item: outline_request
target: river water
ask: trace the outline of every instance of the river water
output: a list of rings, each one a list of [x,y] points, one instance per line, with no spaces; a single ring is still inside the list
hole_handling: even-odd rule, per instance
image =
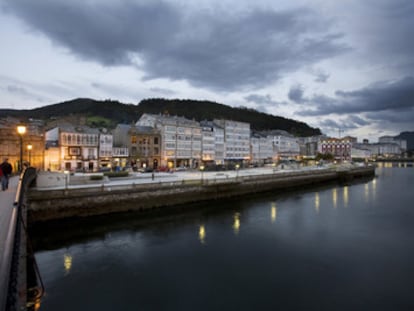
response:
[[[42,224],[32,232],[36,257],[46,290],[39,310],[320,310],[414,310],[414,169],[410,167],[395,167],[383,165],[377,168],[375,178],[347,185],[332,184],[279,194],[258,195],[236,200],[198,204],[166,213],[132,214]]]

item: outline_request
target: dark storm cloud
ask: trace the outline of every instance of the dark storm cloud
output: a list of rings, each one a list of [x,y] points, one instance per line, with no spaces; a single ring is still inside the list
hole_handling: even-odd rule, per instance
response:
[[[371,61],[385,64],[389,67],[393,67],[404,75],[411,75],[414,70],[414,63],[413,59],[414,49],[414,40],[411,39],[414,27],[414,1],[410,0],[371,0],[364,3],[366,14],[366,20],[357,22],[356,24],[362,23],[362,27],[357,28],[360,38],[368,48],[365,52]],[[369,27],[366,26],[369,20]]]
[[[222,90],[233,90],[268,85],[287,73],[335,56],[350,50],[342,42],[342,35],[328,31],[330,25],[313,11],[308,9],[297,9],[288,11],[254,10],[242,14],[220,11],[210,11],[196,12],[177,7],[162,1],[123,1],[103,4],[97,1],[94,6],[92,1],[55,1],[9,0],[7,10],[20,17],[29,25],[82,58],[96,61],[106,65],[135,65],[145,72],[147,79],[164,78],[175,80],[185,79],[192,85]]]
[[[311,98],[306,98],[305,101],[316,108],[304,110],[297,114],[307,116],[316,116],[332,114],[359,113],[371,113],[368,115],[372,116],[381,112],[385,112],[389,115],[406,111],[411,111],[414,107],[414,77],[406,77],[396,81],[389,81],[376,83],[364,88],[353,91],[336,91],[336,97],[329,97],[321,95],[315,95]],[[385,118],[387,114],[382,114]]]
[[[318,122],[318,126],[322,128],[325,131],[333,132],[337,132],[337,130],[339,135],[340,135],[339,131],[343,132],[346,131],[356,129],[362,126],[372,124],[372,121],[369,121],[365,120],[358,116],[352,115],[351,115],[339,120],[334,120],[329,118],[327,119],[322,119],[322,120]]]

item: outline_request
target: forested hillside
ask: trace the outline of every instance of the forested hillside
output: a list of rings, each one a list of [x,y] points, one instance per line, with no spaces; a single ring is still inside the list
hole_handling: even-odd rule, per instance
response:
[[[294,120],[259,112],[255,110],[246,108],[235,108],[214,102],[206,101],[187,100],[147,99],[141,101],[138,105],[126,104],[111,100],[98,101],[98,100],[80,98],[64,102],[30,110],[18,110],[4,109],[0,110],[1,116],[10,116],[18,118],[32,118],[46,120],[64,118],[68,116],[74,116],[85,117],[91,120],[92,125],[99,126],[104,125],[112,127],[119,123],[129,123],[137,121],[143,113],[162,114],[176,115],[199,121],[203,120],[226,119],[250,123],[252,130],[267,130],[278,129],[287,131],[298,136],[304,136],[319,135],[321,130],[310,127],[305,123]]]

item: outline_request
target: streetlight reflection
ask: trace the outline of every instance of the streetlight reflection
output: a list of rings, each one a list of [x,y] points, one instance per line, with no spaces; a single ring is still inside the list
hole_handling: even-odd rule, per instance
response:
[[[335,187],[332,191],[332,195],[333,207],[336,208],[337,208],[337,190]]]
[[[315,194],[315,210],[317,214],[319,214],[320,208],[320,201],[319,194],[317,191]]]
[[[277,209],[276,204],[277,203],[273,202],[270,204],[272,205],[271,208],[271,221],[273,224],[276,220],[277,216]]]
[[[204,225],[200,225],[199,230],[199,239],[202,245],[203,243],[204,245],[205,241],[206,234]]]
[[[348,203],[349,199],[348,194],[348,186],[344,186],[343,191],[343,197],[344,207],[348,207]]]
[[[73,257],[69,254],[64,254],[64,264],[65,274],[69,274],[70,270],[71,270]]]
[[[234,215],[233,229],[235,234],[237,235],[239,233],[240,229],[240,213],[236,212]]]

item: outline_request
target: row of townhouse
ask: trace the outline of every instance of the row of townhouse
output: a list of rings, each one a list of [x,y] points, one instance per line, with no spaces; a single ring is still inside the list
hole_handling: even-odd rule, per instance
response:
[[[283,131],[277,131],[252,134],[249,123],[227,120],[221,120],[205,121],[199,122],[181,117],[164,115],[144,114],[134,125],[120,124],[110,133],[82,126],[62,126],[54,128],[46,132],[45,168],[51,170],[93,171],[107,167],[116,167],[149,168],[153,169],[185,167],[195,168],[201,165],[224,165],[229,163],[244,165],[255,163],[259,164],[270,163],[280,158],[298,156],[300,149],[296,138]]]
[[[257,132],[252,131],[248,123],[226,120],[216,120],[198,122],[181,117],[164,115],[145,114],[134,124],[119,124],[112,132],[81,126],[61,125],[45,132],[35,131],[35,128],[28,127],[29,131],[23,136],[21,141],[31,149],[24,148],[23,158],[38,168],[52,170],[93,171],[117,167],[148,168],[152,169],[186,167],[196,168],[202,165],[250,164],[261,165],[302,156],[313,157],[318,153],[329,153],[339,160],[350,160],[354,158],[366,158],[380,154],[400,154],[406,145],[405,141],[391,141],[385,136],[382,143],[374,144],[358,144],[354,137],[334,138],[319,136],[299,138],[280,130]],[[15,126],[2,125],[0,128],[2,156],[11,156],[12,163],[18,168],[20,146],[20,138],[16,133]]]
[[[355,143],[353,146],[352,158],[362,158],[369,159],[367,158],[386,157],[397,157],[402,155],[407,149],[407,140],[397,139],[391,136],[383,136],[378,138],[378,143],[369,144],[367,140],[362,143]]]

